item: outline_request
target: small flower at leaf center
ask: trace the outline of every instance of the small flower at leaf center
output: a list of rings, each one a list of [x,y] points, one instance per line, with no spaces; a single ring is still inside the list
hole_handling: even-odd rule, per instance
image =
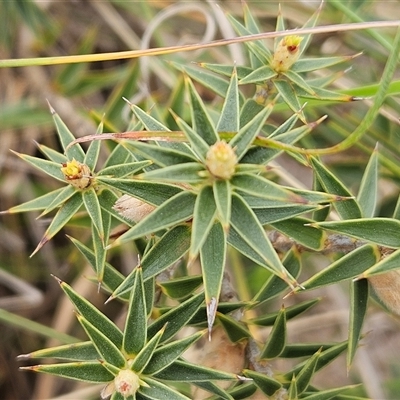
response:
[[[119,393],[126,398],[132,396],[136,393],[140,386],[140,380],[137,374],[132,371],[127,369],[122,369],[114,379],[115,391]]]
[[[303,38],[297,35],[292,35],[284,37],[277,46],[271,63],[271,67],[277,72],[284,72],[288,71],[291,67],[298,59],[300,55],[300,44]]]
[[[92,183],[92,179],[91,172],[88,166],[77,161],[74,159],[62,164],[61,170],[65,177],[65,178],[70,184],[79,189],[85,189],[89,187]]]
[[[209,171],[214,177],[228,180],[232,177],[235,172],[235,168],[237,163],[237,157],[231,145],[223,141],[219,141],[212,145],[209,149],[206,156],[206,165]]]

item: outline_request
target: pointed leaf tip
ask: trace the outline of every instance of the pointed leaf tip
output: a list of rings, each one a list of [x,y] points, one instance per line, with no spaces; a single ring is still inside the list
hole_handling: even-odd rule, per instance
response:
[[[218,303],[216,298],[212,297],[210,301],[207,305],[207,321],[208,325],[209,341],[211,341],[211,337],[212,329],[214,323],[217,310],[217,307]]]

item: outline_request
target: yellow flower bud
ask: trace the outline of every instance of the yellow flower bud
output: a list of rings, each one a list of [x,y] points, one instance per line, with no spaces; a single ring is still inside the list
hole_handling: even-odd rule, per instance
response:
[[[212,145],[209,149],[206,156],[206,164],[207,168],[212,175],[217,178],[229,180],[233,176],[237,162],[237,157],[233,149],[229,144],[224,141],[219,141]]]
[[[283,38],[279,43],[276,49],[271,63],[271,67],[277,72],[283,72],[288,71],[293,64],[298,60],[300,53],[300,44],[303,38],[297,35],[291,35]]]
[[[62,164],[61,170],[65,177],[65,178],[70,184],[79,189],[85,189],[89,187],[92,182],[92,178],[90,170],[88,166],[77,161],[74,159]]]

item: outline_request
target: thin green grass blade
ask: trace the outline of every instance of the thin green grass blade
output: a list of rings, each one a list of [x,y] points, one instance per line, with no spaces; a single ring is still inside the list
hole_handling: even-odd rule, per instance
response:
[[[196,200],[194,208],[192,228],[191,243],[189,255],[189,262],[194,260],[197,256],[200,250],[207,238],[213,225],[216,213],[216,206],[212,187],[206,185],[199,193]]]
[[[361,335],[361,331],[366,314],[369,294],[369,285],[367,279],[362,279],[360,280],[351,282],[350,310],[349,333],[349,339],[347,357],[346,364],[347,362],[347,371],[349,371],[357,349]]]
[[[139,353],[145,345],[147,340],[147,316],[146,301],[143,282],[142,272],[142,268],[139,266],[134,269],[134,281],[130,299],[128,312],[125,324],[123,343],[123,349],[126,354],[133,356]]]

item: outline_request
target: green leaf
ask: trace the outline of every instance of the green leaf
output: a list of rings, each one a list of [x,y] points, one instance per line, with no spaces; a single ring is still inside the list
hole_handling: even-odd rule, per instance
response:
[[[239,234],[246,244],[252,248],[263,261],[263,266],[267,266],[272,272],[280,277],[291,285],[296,285],[296,281],[287,271],[279,259],[259,221],[252,211],[240,196],[234,194],[232,197],[232,207],[231,224]]]
[[[349,61],[360,55],[358,54],[350,56],[324,57],[325,58],[304,58],[300,59],[291,67],[291,71],[299,73],[308,72],[330,67],[338,64],[344,62]]]
[[[145,295],[142,274],[142,268],[139,266],[135,268],[135,277],[129,303],[128,313],[125,324],[123,343],[123,349],[127,355],[135,355],[140,352],[146,343],[147,339],[147,312]]]
[[[44,145],[37,143],[37,146],[41,153],[45,155],[49,160],[55,163],[60,164],[66,163],[69,159],[63,154],[62,154],[55,150]]]
[[[217,64],[201,62],[196,64],[199,65],[199,66],[208,70],[227,77],[230,78],[232,75],[235,68],[236,68],[237,75],[240,80],[253,71],[253,69],[249,67],[245,66],[234,66],[231,64]]]
[[[240,80],[239,84],[259,83],[260,84],[264,83],[278,75],[277,74],[269,65],[263,65],[245,76],[245,77]]]
[[[246,369],[243,372],[245,376],[252,379],[257,386],[262,392],[268,396],[273,396],[278,390],[282,388],[282,384],[273,378],[261,373],[251,370]]]
[[[297,95],[295,90],[293,88],[290,83],[285,80],[279,79],[274,79],[273,83],[281,96],[282,96],[283,100],[285,101],[292,111],[299,115],[299,118],[306,124],[306,120],[302,110],[302,106]]]
[[[102,214],[100,204],[96,192],[94,188],[90,188],[83,191],[82,194],[83,202],[91,220],[102,242],[104,242],[104,231]]]
[[[66,187],[62,187],[38,197],[26,202],[16,206],[12,207],[6,211],[1,212],[3,213],[9,213],[11,214],[16,213],[33,211],[45,209],[66,189]]]
[[[336,176],[329,171],[324,165],[315,158],[311,157],[311,164],[317,176],[317,178],[320,183],[325,190],[325,191],[329,193],[347,197],[351,197],[352,195],[348,189],[338,180]],[[334,207],[342,219],[361,218],[361,212],[359,207],[357,203],[354,199],[350,199],[343,202],[334,203]]]
[[[269,200],[277,200],[285,202],[305,204],[305,199],[284,187],[269,180],[261,176],[248,173],[249,174],[242,174],[234,176],[231,180],[231,184],[236,188],[247,194]]]
[[[300,88],[304,90],[307,93],[314,98],[318,98],[318,96],[314,89],[298,74],[297,73],[290,70],[283,73],[283,75],[287,77],[295,86]]]
[[[255,306],[257,306],[261,303],[268,301],[285,291],[288,287],[287,283],[277,276],[276,275],[272,275],[265,283],[251,301],[255,303]],[[296,278],[298,277],[301,269],[301,260],[300,253],[294,245],[286,254],[283,260],[283,264],[292,276]]]
[[[296,385],[297,393],[300,394],[304,392],[308,387],[313,376],[322,350],[319,350],[311,357],[307,360],[305,364],[300,371],[296,376],[296,382],[295,380]]]
[[[364,172],[359,191],[357,198],[358,203],[361,209],[363,217],[370,218],[374,216],[377,201],[378,189],[378,155],[379,157],[377,150],[375,149],[370,158],[367,166]]]
[[[218,132],[237,132],[239,129],[239,119],[240,115],[239,108],[239,96],[237,75],[236,68],[234,68],[229,85],[222,108],[219,120],[218,119],[217,128],[216,128]]]
[[[146,366],[149,362],[153,355],[166,328],[163,328],[153,336],[144,346],[134,358],[130,369],[136,372],[141,373]]]
[[[210,90],[224,98],[227,91],[228,86],[228,82],[224,79],[211,73],[206,70],[191,66],[187,64],[183,65],[173,62],[169,63],[179,70],[185,73],[193,79],[197,81]]]
[[[90,144],[86,152],[85,157],[83,163],[87,165],[91,171],[93,171],[97,164],[100,152],[101,142],[98,140],[93,140]],[[103,131],[103,122],[101,122],[98,127],[96,133],[97,135],[101,135]]]
[[[185,298],[195,291],[203,282],[203,278],[202,275],[196,275],[194,276],[186,276],[174,279],[169,280],[164,282],[157,282],[157,285],[161,287],[162,292],[169,297],[173,299],[181,299]]]
[[[193,214],[196,197],[192,192],[184,191],[174,196],[165,202],[148,215],[136,225],[118,238],[114,243],[116,245],[123,243],[130,240],[144,236],[183,222],[189,219]]]
[[[153,163],[149,160],[144,161],[132,162],[125,162],[119,165],[112,165],[108,167],[102,169],[96,176],[107,176],[117,178],[123,178],[127,176],[132,175]]]
[[[177,183],[180,182],[191,184],[201,183],[205,179],[199,173],[206,171],[203,165],[197,162],[189,162],[181,164],[172,165],[162,168],[153,170],[145,173],[139,176],[140,179],[157,180],[165,182]]]
[[[189,94],[190,102],[190,107],[192,123],[193,130],[209,145],[213,145],[219,138],[218,134],[201,98],[197,92],[191,80],[186,78],[186,87]]]
[[[155,164],[162,167],[183,163],[190,162],[198,160],[197,159],[189,147],[179,148],[162,147],[158,144],[152,144],[147,142],[133,141],[129,141],[124,144],[126,148],[130,150],[135,158],[138,155],[150,160]]]
[[[226,236],[221,224],[217,222],[212,227],[201,249],[200,254],[201,264],[203,276],[204,288],[207,311],[207,319],[209,332],[210,336],[212,328],[217,310],[217,306],[220,295],[221,288],[226,258]]]
[[[236,343],[242,341],[251,337],[251,334],[245,326],[241,323],[230,316],[221,313],[217,313],[217,318],[232,343]]]
[[[350,314],[349,329],[349,339],[347,357],[347,370],[349,371],[351,365],[357,349],[361,334],[361,331],[366,314],[369,294],[369,285],[367,279],[363,279],[351,282]]]
[[[216,212],[216,206],[212,187],[208,186],[204,186],[200,191],[196,199],[194,208],[192,228],[191,243],[189,255],[189,260],[194,260],[197,256],[200,250],[207,238],[213,225]]]
[[[398,234],[400,227],[400,221],[389,218],[367,218],[363,219],[350,219],[343,221],[336,221],[318,222],[312,223],[312,226],[329,230],[370,242],[383,246],[392,248],[396,248],[400,247],[400,237]]]
[[[335,359],[344,351],[347,349],[347,341],[345,341],[329,348],[321,352],[314,371],[318,371],[327,365]],[[293,376],[297,376],[301,370],[307,363],[307,360],[298,364],[290,371],[284,374],[283,378],[287,380],[291,380]]]
[[[323,231],[319,231],[311,229],[309,229],[313,227],[305,225],[310,223],[310,220],[305,219],[301,218],[292,218],[288,220],[283,220],[278,222],[270,223],[271,226],[285,235],[294,239],[297,243],[301,244],[310,249],[318,251],[324,247],[327,236]]]
[[[35,358],[49,358],[65,360],[84,361],[95,361],[99,359],[99,354],[95,347],[91,341],[87,341],[85,342],[75,343],[71,344],[63,345],[35,351],[30,353],[26,355],[18,356],[18,360],[30,359]]]
[[[149,386],[141,385],[138,391],[139,394],[145,396],[145,399],[152,400],[190,400],[190,398],[176,391],[160,382],[149,377],[142,377],[142,380]]]
[[[61,170],[62,165],[58,163],[24,154],[21,154],[11,150],[12,152],[23,160],[41,171],[54,178],[66,184],[65,178]]]
[[[377,262],[381,256],[376,246],[370,245],[364,245],[349,253],[339,259],[301,284],[302,288],[309,290],[354,278],[359,275]]]
[[[286,319],[286,311],[284,307],[282,307],[275,320],[272,330],[269,335],[264,347],[261,352],[260,359],[272,359],[278,357],[283,351],[285,347],[287,338]]]
[[[231,200],[232,192],[230,183],[226,180],[214,180],[213,185],[213,189],[214,199],[217,209],[217,217],[220,221],[225,231],[229,229],[230,224],[231,208]]]
[[[193,364],[183,361],[175,361],[174,363],[160,372],[154,375],[158,378],[169,381],[177,381],[186,382],[184,381],[194,382],[214,380],[238,380],[237,374],[232,374]]]
[[[73,363],[69,363],[53,364],[24,367],[20,367],[21,370],[30,370],[36,372],[40,372],[85,382],[102,383],[113,381],[114,377],[109,371],[98,362],[75,362]]]
[[[51,223],[47,229],[43,237],[31,256],[32,256],[57,233],[63,228],[66,224],[75,214],[79,210],[83,203],[81,193],[77,191],[59,210],[53,219]]]
[[[282,225],[286,227],[292,223],[293,218],[301,214],[322,208],[320,206],[310,205],[288,205],[286,206],[277,207],[255,208],[253,206],[253,211],[262,225],[274,224],[278,223],[282,221],[289,220],[287,223]]]
[[[349,385],[349,386],[319,391],[316,393],[308,395],[302,397],[302,399],[307,400],[327,400],[331,399],[338,398],[337,395],[341,395],[344,391],[358,387],[360,385]],[[348,399],[356,399],[355,397],[351,397]],[[343,399],[346,397],[341,397],[339,398]],[[358,397],[357,397],[357,399],[362,399]]]
[[[89,323],[102,332],[107,332],[107,336],[119,349],[121,346],[123,337],[122,333],[111,320],[102,313],[88,301],[73,290],[69,285],[59,279],[58,281],[62,289],[77,309],[78,313],[86,319]]]
[[[70,161],[74,158],[79,162],[83,163],[85,158],[85,154],[82,148],[79,144],[75,144],[67,149],[68,145],[75,140],[74,136],[59,116],[50,105],[50,110],[52,114],[54,122],[55,123],[59,139],[67,157]]]
[[[182,187],[156,182],[146,182],[141,180],[114,178],[109,178],[101,176],[96,177],[96,181],[114,189],[121,191],[122,193],[130,195],[143,201],[156,206],[160,205],[173,196],[183,191]]]
[[[190,243],[190,237],[191,231],[189,225],[179,225],[164,234],[164,236],[142,257],[141,264],[143,271],[143,278],[146,280],[159,274],[181,258],[189,249]],[[117,287],[116,286],[110,299],[123,296],[132,288],[135,277],[135,273],[133,270],[126,278],[120,281]]]
[[[290,358],[309,357],[316,353],[320,348],[323,351],[332,347],[336,345],[336,343],[296,343],[294,344],[287,344],[284,350],[280,355],[280,358]]]
[[[71,185],[67,185],[63,189],[59,194],[43,211],[40,215],[39,218],[47,214],[57,208],[62,204],[66,202],[69,199],[76,193],[76,189]]]
[[[116,367],[121,368],[125,365],[125,359],[123,355],[119,349],[108,336],[108,332],[99,330],[95,327],[82,316],[78,315],[77,316],[78,319],[85,331],[96,348],[102,359],[107,362]]]
[[[320,301],[320,297],[315,299],[309,300],[286,308],[285,311],[286,316],[286,320],[293,318],[302,313],[306,311],[316,304],[316,303]],[[263,326],[270,326],[274,325],[280,313],[276,312],[272,313],[248,320],[247,322],[253,324]]]
[[[136,116],[145,127],[148,131],[171,131],[168,128],[156,119],[144,111],[139,107],[133,104],[130,104],[130,107]]]
[[[400,248],[391,254],[381,259],[374,265],[361,274],[358,278],[366,278],[390,271],[394,270],[399,269],[400,263]]]
[[[173,308],[169,311],[161,316],[148,327],[147,333],[149,338],[153,337],[164,325],[168,322],[165,332],[162,338],[162,342],[166,341],[177,333],[181,328],[187,324],[196,313],[199,309],[201,304],[203,303],[204,297],[204,293],[200,293],[193,296],[179,305]]]
[[[248,150],[254,139],[260,132],[265,122],[266,119],[270,114],[273,108],[269,107],[265,107],[251,120],[247,124],[241,128],[235,136],[231,139],[229,143],[235,151],[239,161]]]
[[[204,332],[196,332],[194,334],[182,339],[174,341],[163,346],[158,347],[154,352],[149,362],[143,370],[143,374],[148,375],[153,375],[159,372],[170,365],[182,355],[186,350],[203,336]]]

